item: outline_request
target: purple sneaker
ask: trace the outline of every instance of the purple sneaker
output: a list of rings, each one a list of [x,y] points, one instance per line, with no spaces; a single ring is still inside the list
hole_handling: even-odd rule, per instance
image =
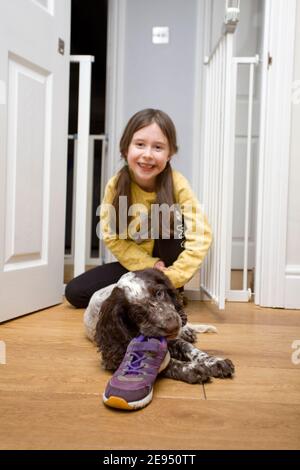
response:
[[[167,340],[163,337],[157,338],[140,335],[132,340],[128,345],[126,353],[122,362],[108,383],[103,397],[103,401],[107,406],[129,410],[141,409],[151,402],[153,394],[153,385],[159,372],[166,368],[170,360],[170,356],[167,345]]]

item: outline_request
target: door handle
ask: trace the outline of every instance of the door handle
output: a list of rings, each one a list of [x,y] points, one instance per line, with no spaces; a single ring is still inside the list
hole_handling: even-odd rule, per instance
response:
[[[60,37],[58,40],[58,52],[62,55],[64,55],[65,51],[65,44],[64,39],[63,41]]]

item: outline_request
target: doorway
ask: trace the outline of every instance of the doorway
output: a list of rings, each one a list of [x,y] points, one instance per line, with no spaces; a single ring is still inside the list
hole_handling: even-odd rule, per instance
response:
[[[71,42],[70,49],[71,55],[91,55],[95,57],[92,69],[91,102],[90,127],[90,134],[93,144],[93,175],[91,183],[91,199],[89,219],[90,232],[88,251],[89,265],[98,258],[99,240],[96,234],[97,219],[96,210],[100,203],[101,185],[101,174],[103,151],[102,140],[98,138],[105,135],[106,76],[107,48],[108,0],[89,0],[88,5],[79,0],[71,0]],[[65,249],[65,284],[73,277],[73,232],[74,222],[73,218],[74,196],[74,174],[78,108],[79,63],[70,63],[69,113],[68,134],[69,132],[68,151],[67,189],[66,214]]]

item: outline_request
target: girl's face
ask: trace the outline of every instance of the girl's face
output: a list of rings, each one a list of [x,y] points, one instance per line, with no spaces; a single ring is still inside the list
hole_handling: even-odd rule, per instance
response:
[[[155,122],[138,130],[133,136],[126,155],[129,168],[133,174],[136,183],[143,189],[147,191],[154,191],[156,176],[160,174],[165,168],[167,163],[170,159],[170,150],[168,141],[166,137],[162,132],[160,128]]]

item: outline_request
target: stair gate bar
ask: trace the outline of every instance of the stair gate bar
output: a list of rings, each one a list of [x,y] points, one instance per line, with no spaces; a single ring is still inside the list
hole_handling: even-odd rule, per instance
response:
[[[214,239],[213,245],[204,264],[203,282],[201,287],[205,294],[218,304],[220,309],[224,309],[225,305],[226,290],[228,279],[228,260],[231,256],[231,247],[229,243],[231,239],[232,211],[230,204],[232,197],[234,139],[234,125],[235,121],[234,96],[236,83],[235,74],[235,66],[233,62],[233,32],[227,32],[220,39],[211,56],[207,59],[206,98],[205,140],[204,149],[204,206],[213,229]]]
[[[228,301],[233,301],[248,302],[251,298],[251,289],[248,289],[248,260],[249,238],[249,223],[250,201],[250,188],[251,174],[252,152],[252,135],[254,88],[254,67],[259,64],[259,57],[258,55],[254,57],[235,57],[233,60],[236,65],[249,65],[249,86],[248,109],[247,141],[246,172],[245,197],[245,202],[244,241],[243,268],[243,285],[242,290],[232,290],[229,283],[226,296]]]
[[[86,232],[87,236],[85,265],[98,265],[103,264],[103,247],[102,240],[99,238],[98,247],[98,254],[95,258],[91,256],[92,247],[91,243],[92,233],[91,231],[92,227],[92,211],[94,191],[93,181],[95,153],[95,141],[101,141],[101,159],[100,184],[99,201],[101,202],[103,198],[104,188],[104,181],[103,162],[106,156],[106,151],[108,138],[106,134],[89,134],[89,141],[88,166],[88,176],[87,211],[87,216],[86,220],[87,228]],[[68,140],[73,143],[74,166],[73,178],[74,182],[72,212],[71,218],[72,222],[71,233],[71,253],[67,255],[65,253],[65,264],[74,264],[75,227],[75,223],[76,193],[75,184],[77,172],[77,151],[78,149],[77,134],[67,136]],[[99,215],[99,213],[95,213],[94,215]]]
[[[254,64],[250,64],[249,91],[248,121],[247,142],[247,157],[246,170],[245,211],[245,218],[244,241],[244,258],[243,281],[243,290],[246,291],[248,283],[248,255],[249,233],[249,214],[250,206],[249,208],[250,194],[251,165],[251,157],[252,135],[252,125],[253,111],[254,73]]]
[[[75,223],[74,256],[74,278],[85,271],[85,265],[87,232],[88,180],[88,163],[89,141],[90,115],[91,91],[91,71],[94,60],[94,56],[82,56],[70,56],[71,62],[79,62],[79,93],[78,116],[78,137],[77,160],[77,170],[75,187],[76,194]]]

